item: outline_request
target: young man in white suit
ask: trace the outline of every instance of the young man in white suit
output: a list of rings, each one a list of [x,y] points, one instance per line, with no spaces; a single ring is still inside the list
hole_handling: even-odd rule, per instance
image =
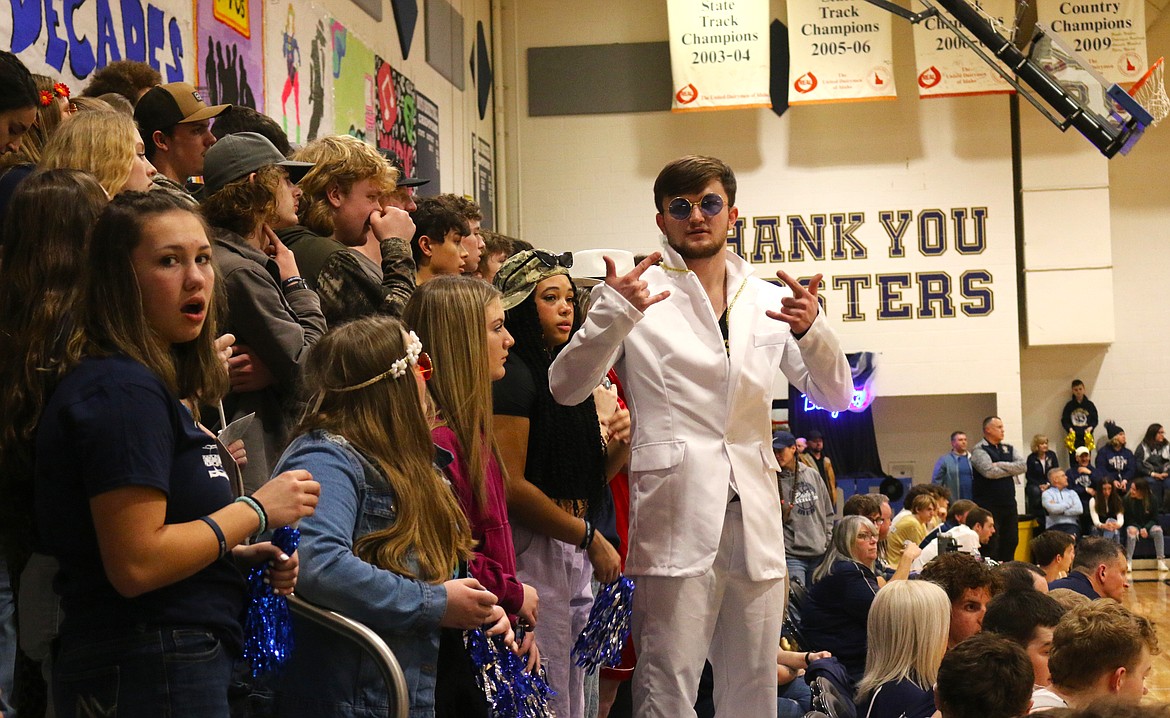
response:
[[[831,410],[847,409],[853,390],[849,365],[827,320],[818,316],[818,274],[806,288],[784,272],[777,272],[786,289],[752,277],[751,266],[726,249],[728,229],[737,219],[735,174],[719,159],[689,155],[666,165],[655,182],[656,221],[666,240],[662,249],[620,278],[609,261],[605,283],[596,287],[587,320],[550,368],[550,388],[558,401],[572,405],[583,400],[612,365],[622,380],[632,417],[630,545],[625,572],[636,580],[633,631],[639,658],[634,680],[635,714],[641,718],[690,716],[705,658],[713,662],[715,710],[754,718],[775,715],[776,677],[775,660],[785,599],[783,534],[769,419],[776,368],[818,404]]]

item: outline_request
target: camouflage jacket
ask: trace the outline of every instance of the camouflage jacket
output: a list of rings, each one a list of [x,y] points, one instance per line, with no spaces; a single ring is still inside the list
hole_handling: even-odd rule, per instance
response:
[[[382,278],[364,267],[354,251],[331,238],[317,235],[301,225],[276,231],[281,240],[294,254],[303,277],[320,298],[322,311],[330,327],[372,314],[383,314],[399,317],[415,288],[416,267],[407,240],[389,237],[381,242]]]

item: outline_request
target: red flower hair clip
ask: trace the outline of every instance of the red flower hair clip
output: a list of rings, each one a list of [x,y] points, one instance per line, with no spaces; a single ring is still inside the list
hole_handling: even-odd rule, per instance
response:
[[[52,91],[48,90],[40,90],[40,105],[43,107],[49,107],[54,100],[54,96]]]
[[[64,98],[70,98],[70,90],[68,86],[62,82],[58,82],[53,84],[53,92],[57,97]]]

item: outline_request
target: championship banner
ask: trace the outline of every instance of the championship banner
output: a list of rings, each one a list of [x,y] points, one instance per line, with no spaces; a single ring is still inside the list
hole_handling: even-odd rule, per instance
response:
[[[890,13],[863,0],[788,0],[788,23],[792,85],[789,89],[789,105],[869,100],[894,99],[896,95],[893,70],[892,35],[890,25]]]
[[[769,86],[770,66],[769,0],[668,0],[669,35],[674,94],[672,102],[672,111],[683,111],[771,107]]]
[[[1086,59],[1093,68],[1109,82],[1128,86],[1140,78],[1147,69],[1146,24],[1143,0],[1040,0],[1037,6],[1039,21],[1048,25],[1072,50]]]
[[[1010,93],[1015,90],[936,16],[935,16],[913,25],[918,90],[920,98]],[[1014,0],[975,0],[972,5],[995,24],[1005,29],[1012,26],[1015,9]],[[973,39],[962,26],[955,23],[967,37]],[[1005,30],[1003,34],[1010,36],[1011,32]]]

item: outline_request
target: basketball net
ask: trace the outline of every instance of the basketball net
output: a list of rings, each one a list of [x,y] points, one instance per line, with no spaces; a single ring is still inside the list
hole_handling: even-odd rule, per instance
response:
[[[1164,58],[1159,58],[1139,80],[1130,88],[1129,93],[1134,98],[1149,112],[1153,119],[1151,126],[1155,126],[1170,114],[1170,98],[1167,94],[1164,79]]]

